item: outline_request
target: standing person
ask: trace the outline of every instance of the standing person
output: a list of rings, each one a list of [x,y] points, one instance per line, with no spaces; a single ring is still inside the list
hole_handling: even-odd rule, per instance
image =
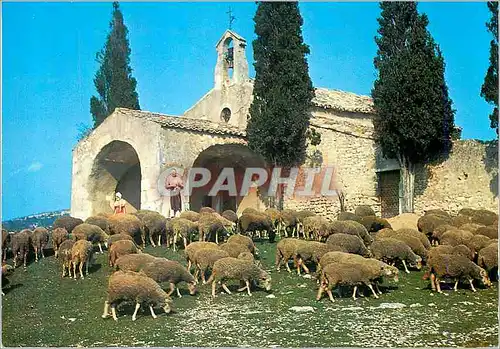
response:
[[[184,184],[181,177],[177,173],[176,169],[173,169],[170,175],[166,177],[165,188],[170,191],[170,201],[171,209],[173,212],[173,216],[175,217],[177,213],[181,211],[182,203],[180,192],[184,187]]]
[[[113,209],[113,213],[115,214],[126,213],[126,204],[125,200],[122,199],[122,195],[119,191],[115,194],[115,198],[114,202],[111,203],[111,208]]]

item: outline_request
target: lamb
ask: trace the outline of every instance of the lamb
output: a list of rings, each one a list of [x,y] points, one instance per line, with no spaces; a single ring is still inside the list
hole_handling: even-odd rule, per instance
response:
[[[473,235],[473,234],[468,231],[462,230],[451,230],[444,233],[441,238],[440,243],[444,245],[450,245],[454,246],[462,244],[465,245],[472,239]]]
[[[49,233],[47,229],[42,227],[39,227],[33,230],[31,242],[35,252],[35,262],[38,262],[38,256],[40,252],[43,259],[44,257],[45,259],[44,253],[45,252],[43,252],[47,245],[49,241]]]
[[[355,235],[345,234],[339,233],[341,234],[334,234],[329,236],[326,242],[327,244],[341,247],[343,251],[356,254],[367,257],[371,257],[371,252],[368,250],[360,237]]]
[[[429,250],[427,262],[435,256],[441,254],[449,254],[460,255],[472,260],[474,259],[474,254],[472,250],[468,247],[464,245],[458,245],[454,246],[448,245],[440,245],[435,247],[434,247]]]
[[[55,228],[52,232],[52,243],[55,256],[55,258],[58,258],[59,250],[59,248],[63,242],[69,239],[69,235],[65,228]]]
[[[460,279],[467,279],[474,293],[476,291],[473,285],[473,280],[481,280],[485,286],[492,286],[486,271],[465,257],[460,255],[438,254],[428,261],[428,271],[424,276],[424,280],[430,276],[432,289],[437,291],[438,293],[442,293],[440,286],[440,279],[445,278],[450,278],[455,279],[455,283],[454,290],[457,291],[458,283]]]
[[[256,281],[260,287],[264,287],[268,292],[271,288],[271,278],[269,274],[253,263],[246,260],[231,257],[227,257],[217,260],[214,264],[210,278],[207,282],[212,284],[212,297],[216,298],[216,283],[221,282],[224,290],[229,294],[232,294],[226,285],[227,280],[237,280],[245,282],[245,287],[237,289],[240,292],[247,289],[249,296],[251,296],[250,283]]]
[[[360,206],[356,207],[354,214],[357,216],[361,217],[370,216],[376,216],[375,212],[373,210],[370,206],[366,205],[358,205]]]
[[[141,253],[139,254],[130,254],[124,255],[118,258],[115,263],[114,268],[117,270],[138,272],[144,268],[147,264],[153,262],[158,259],[163,259],[146,253]]]
[[[238,222],[239,232],[245,234],[249,233],[253,233],[260,232],[258,233],[266,232],[269,237],[269,241],[274,241],[274,232],[273,225],[271,219],[264,214],[260,213],[245,213],[239,218]]]
[[[25,229],[11,236],[12,244],[13,260],[14,258],[13,265],[15,269],[17,266],[17,261],[18,255],[23,257],[23,265],[26,269],[27,258],[30,246],[31,234],[32,233],[29,229]]]
[[[64,228],[69,232],[67,233],[72,233],[73,229],[80,224],[84,223],[82,219],[77,218],[69,216],[61,216],[55,220],[53,224],[53,228]]]
[[[413,252],[410,247],[403,242],[392,238],[384,238],[375,241],[371,246],[371,250],[375,259],[381,260],[385,262],[390,261],[396,262],[394,261],[398,260],[402,261],[406,273],[409,273],[406,262],[420,270],[421,266],[422,259]]]
[[[107,245],[109,237],[109,235],[104,232],[99,226],[91,224],[86,223],[82,223],[73,229],[72,237],[74,241],[81,240],[86,240],[92,243],[97,243],[101,254],[103,253],[101,242]]]
[[[498,244],[491,244],[479,251],[478,256],[478,263],[477,263],[479,267],[483,267],[492,277],[497,278],[498,270]]]
[[[196,293],[196,281],[186,268],[176,261],[172,261],[164,259],[157,259],[145,265],[141,270],[146,275],[159,283],[168,282],[170,286],[170,290],[167,294],[169,297],[176,289],[178,297],[182,297],[177,284],[181,282],[187,282],[190,294],[193,295]]]
[[[142,241],[143,249],[145,246],[145,230],[143,224],[139,218],[131,214],[118,214],[112,216],[108,219],[110,227],[110,234],[118,234],[123,233],[128,234],[133,237],[135,242]]]
[[[65,277],[66,273],[66,268],[68,272],[68,274],[71,278],[71,271],[72,253],[72,249],[75,243],[75,241],[71,240],[65,240],[59,245],[58,252],[57,250],[58,257],[62,266],[62,277]],[[58,229],[65,229],[63,228],[55,228]]]
[[[193,222],[197,222],[198,221],[200,217],[200,213],[193,211],[187,210],[189,211],[183,211],[179,216],[180,218],[184,218],[189,220]]]
[[[144,227],[144,234],[149,236],[151,246],[156,247],[155,241],[157,237],[158,246],[161,246],[161,237],[166,235],[165,227],[166,221],[166,217],[157,212],[153,211],[144,210],[142,211],[138,211],[134,213],[141,221]]]
[[[220,249],[227,252],[231,257],[237,258],[238,255],[243,252],[250,252],[250,251],[247,246],[239,243],[233,242],[228,242],[219,246]]]
[[[221,258],[230,257],[229,253],[223,250],[215,249],[202,249],[197,251],[194,255],[193,262],[196,267],[196,271],[194,277],[198,281],[198,276],[201,272],[202,283],[205,284],[206,282],[205,276],[206,272],[209,268],[212,269],[215,262]],[[244,252],[238,255],[238,257],[244,253]]]
[[[412,250],[413,252],[422,258],[422,260],[425,260],[427,256],[427,250],[422,243],[417,237],[407,234],[400,232],[386,232],[377,234],[377,239],[389,238],[393,238],[397,240],[401,241],[408,245]]]
[[[220,215],[226,219],[236,224],[238,220],[238,216],[234,211],[230,210],[226,210]]]
[[[90,216],[83,222],[85,223],[95,225],[101,228],[105,233],[109,235],[110,233],[110,228],[109,223],[107,218],[102,216]]]
[[[77,279],[76,272],[77,264],[79,267],[80,277],[84,280],[83,269],[84,262],[86,267],[86,275],[88,275],[89,266],[92,262],[93,258],[93,248],[92,243],[86,240],[77,240],[73,246],[71,252],[71,260],[73,268],[73,275],[75,280]]]
[[[135,309],[132,318],[135,322],[137,313],[142,303],[146,303],[149,307],[152,317],[156,319],[157,317],[152,307],[158,306],[162,308],[166,313],[170,313],[171,309],[172,301],[165,291],[152,279],[141,273],[117,271],[110,276],[108,286],[108,294],[104,306],[104,310],[102,318],[107,318],[109,314],[108,310],[111,305],[111,312],[114,320],[118,321],[116,314],[116,305],[121,301],[136,301]]]
[[[133,237],[127,234],[113,234],[115,235],[111,235],[108,239],[107,244],[108,249],[110,249],[113,243],[114,243],[121,240],[127,240],[131,241],[135,243]]]
[[[256,254],[257,250],[255,245],[253,241],[250,237],[239,234],[235,234],[235,235],[230,236],[227,241],[227,243],[236,243],[241,244],[246,246],[251,253]]]
[[[188,263],[187,270],[190,271],[192,266],[194,262],[194,256],[196,252],[202,249],[214,249],[218,250],[220,249],[218,245],[212,242],[206,242],[200,241],[202,242],[194,242],[190,244],[186,247],[184,251],[187,262]]]
[[[124,255],[131,254],[141,253],[141,251],[133,241],[125,240],[120,240],[113,243],[109,250],[108,257],[109,265],[114,268],[117,259]]]
[[[186,248],[188,244],[192,239],[193,235],[198,232],[198,224],[189,220],[185,218],[175,217],[170,222],[173,232],[173,250],[176,250],[177,239],[179,238],[179,240],[182,238],[184,244],[184,248]]]

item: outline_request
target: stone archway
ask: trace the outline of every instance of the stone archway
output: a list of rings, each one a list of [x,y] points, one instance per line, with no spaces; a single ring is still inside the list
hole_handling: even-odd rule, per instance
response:
[[[127,203],[127,212],[130,213],[140,209],[141,205],[141,165],[136,151],[129,143],[115,140],[105,145],[94,159],[92,169],[88,181],[90,197],[91,214],[94,215],[101,212],[111,212],[110,202],[115,192],[119,191]]]
[[[208,147],[200,153],[193,163],[193,168],[205,168],[209,170],[211,174],[211,179],[209,183],[203,187],[199,188],[194,188],[190,198],[190,209],[196,211],[205,206],[211,207],[220,212],[230,209],[236,212],[242,211],[242,204],[249,206],[259,206],[264,204],[257,198],[254,200],[250,200],[239,195],[240,193],[246,168],[252,167],[261,168],[266,168],[266,164],[263,158],[250,150],[246,145],[229,143],[231,144],[219,144]],[[236,197],[229,195],[229,191],[221,191],[215,196],[208,196],[209,192],[221,172],[225,168],[234,168],[236,188],[238,194]]]

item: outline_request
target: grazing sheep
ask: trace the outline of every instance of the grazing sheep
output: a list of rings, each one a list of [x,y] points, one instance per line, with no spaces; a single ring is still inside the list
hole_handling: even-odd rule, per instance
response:
[[[69,239],[69,235],[65,228],[55,228],[52,232],[52,243],[55,256],[55,258],[58,258],[59,251],[59,248],[63,242]]]
[[[209,207],[202,207],[199,211],[200,214],[207,213],[214,213],[216,212],[213,208]]]
[[[458,229],[463,230],[465,230],[470,232],[474,234],[480,227],[484,227],[485,226],[475,223],[467,223],[463,225]]]
[[[472,217],[467,215],[460,214],[456,216],[451,218],[451,222],[448,224],[450,224],[458,228],[467,223],[471,223],[472,221]]]
[[[490,274],[492,279],[498,279],[498,244],[491,244],[481,249],[478,254],[478,266],[482,267]]]
[[[102,246],[101,244],[103,243],[107,246],[109,235],[104,232],[99,226],[87,223],[83,223],[74,228],[72,235],[73,241],[82,240],[86,240],[92,243],[97,243],[101,254],[103,253]]]
[[[29,229],[25,229],[21,231],[12,235],[11,239],[12,243],[13,261],[13,267],[16,268],[17,266],[17,262],[18,254],[23,260],[23,265],[26,269],[27,258],[30,247],[30,242],[32,233]]]
[[[482,249],[490,244],[492,240],[488,237],[483,235],[474,235],[467,243],[467,245],[475,255]]]
[[[284,232],[285,237],[288,237],[288,233],[290,229],[291,237],[295,237],[294,236],[297,231],[297,226],[298,222],[297,217],[297,212],[293,210],[288,209],[284,209],[286,210],[281,211],[281,220],[279,226],[279,230]]]
[[[457,228],[456,226],[448,224],[443,224],[438,226],[437,226],[434,230],[431,235],[432,245],[437,245],[440,241],[444,233],[451,230],[456,230]]]
[[[418,238],[420,242],[421,242],[425,249],[429,249],[431,246],[431,244],[427,236],[423,233],[422,233],[415,229],[405,228],[400,229],[396,230],[396,233],[411,236]]]
[[[200,213],[193,211],[187,210],[189,211],[183,211],[179,216],[180,218],[184,218],[189,220],[193,222],[197,222],[198,221],[200,217]]]
[[[458,213],[458,215],[461,215],[471,217],[475,215],[476,210],[471,208],[462,208]]]
[[[141,253],[141,251],[133,241],[127,240],[120,240],[113,243],[109,250],[108,256],[109,266],[114,267],[117,259],[125,255],[132,254]]]
[[[298,222],[298,228],[297,228],[299,231],[302,230],[303,224],[305,219],[309,217],[313,217],[316,216],[316,213],[308,210],[301,210],[303,211],[298,211],[296,215]]]
[[[426,210],[424,214],[425,215],[430,215],[443,216],[449,218],[451,218],[450,214],[444,210],[440,209],[432,209],[430,210]]]
[[[2,260],[5,264],[5,262],[7,258],[7,251],[8,245],[10,241],[10,234],[4,229],[2,229]]]
[[[482,235],[487,237],[491,239],[497,239],[498,237],[498,227],[496,226],[481,226],[483,227],[479,227],[475,232],[476,235]]]
[[[77,278],[76,274],[77,264],[79,267],[80,277],[84,280],[83,269],[84,262],[86,267],[86,275],[88,275],[89,266],[92,262],[93,258],[93,247],[91,242],[86,240],[77,240],[73,246],[71,252],[71,261],[73,268],[73,275],[75,280]]]
[[[9,279],[8,281],[7,276],[13,272],[14,268],[11,266],[7,264],[3,263],[2,266],[1,270],[1,274],[2,292],[1,292],[3,297],[6,294],[3,292],[3,288],[7,285],[9,284]]]
[[[222,244],[218,247],[222,250],[225,251],[232,257],[237,258],[238,255],[243,252],[250,252],[250,251],[247,246],[239,243],[233,242],[229,242]]]
[[[61,216],[55,220],[53,224],[53,228],[64,228],[69,232],[67,233],[72,233],[73,229],[80,224],[84,223],[82,219],[77,218],[69,216]]]
[[[64,240],[59,246],[57,253],[58,255],[58,259],[59,259],[62,266],[62,277],[65,277],[66,273],[66,268],[68,272],[68,274],[71,278],[71,271],[72,253],[72,249],[75,243],[75,241],[71,240]],[[63,228],[55,228],[58,229],[65,229]]]
[[[239,218],[238,222],[239,232],[245,234],[251,233],[255,234],[257,232],[261,233],[266,232],[269,237],[269,241],[274,241],[274,231],[272,222],[270,218],[262,213],[245,213]]]
[[[238,215],[232,210],[226,210],[220,215],[226,219],[236,224],[238,220]]]
[[[139,218],[131,214],[117,214],[112,216],[108,219],[110,227],[110,234],[118,234],[123,233],[128,234],[133,237],[135,242],[137,243],[141,240],[143,248],[145,247],[145,230],[143,224]]]
[[[201,214],[200,218],[198,221],[199,237],[199,241],[215,241],[215,243],[218,243],[220,235],[225,233],[229,234],[229,230],[233,227],[233,223],[227,220],[218,214],[214,212],[215,213],[207,213]]]
[[[422,243],[417,237],[399,232],[386,232],[377,234],[377,239],[392,238],[403,242],[411,248],[413,252],[422,258],[422,260],[425,260],[427,256],[427,250]]]
[[[236,243],[240,244],[245,245],[252,254],[256,254],[257,253],[257,249],[253,241],[250,237],[239,234],[235,234],[235,235],[230,236],[227,241],[227,243]]]
[[[258,214],[262,213],[260,212],[256,209],[254,208],[249,207],[245,208],[242,212],[242,215],[249,214]]]
[[[176,218],[171,219],[170,223],[172,227],[173,233],[173,250],[176,251],[177,239],[182,240],[185,248],[187,247],[188,243],[192,241],[194,236],[198,231],[198,223],[187,219],[179,217],[174,217]]]
[[[486,226],[495,224],[496,221],[498,221],[498,214],[488,210],[480,209],[475,211],[472,217],[472,222],[475,223],[481,224]]]
[[[375,212],[374,211],[370,206],[366,205],[360,205],[358,206],[357,206],[354,213],[355,215],[360,217],[371,216],[376,216]]]
[[[303,220],[301,224],[303,228],[304,238],[309,239],[321,240],[324,236],[328,236],[330,232],[331,222],[324,217],[320,216],[308,216]]]
[[[104,306],[104,310],[102,318],[107,318],[109,314],[108,310],[111,305],[111,312],[114,320],[118,321],[116,314],[116,305],[122,301],[135,301],[136,305],[132,318],[132,322],[136,320],[136,316],[141,304],[146,303],[149,307],[152,317],[157,318],[154,312],[153,307],[157,306],[162,308],[166,313],[170,313],[172,301],[165,291],[152,279],[143,274],[129,271],[125,272],[117,271],[110,276],[108,284],[108,294]]]
[[[212,242],[211,242],[197,241],[199,242],[194,242],[190,244],[186,247],[184,251],[187,262],[188,263],[187,270],[190,271],[192,266],[194,262],[194,256],[197,251],[204,249],[214,249],[218,250],[220,249],[218,245]]]
[[[166,217],[157,212],[153,211],[138,211],[134,213],[141,221],[144,227],[144,234],[148,236],[152,247],[156,247],[155,241],[158,240],[158,246],[161,246],[161,240],[162,236],[166,237]]]
[[[297,272],[299,276],[301,266],[307,274],[309,270],[305,264],[305,262],[309,262],[313,263],[317,266],[322,256],[328,252],[332,251],[343,250],[343,248],[328,244],[320,242],[314,241],[304,241],[302,243],[295,245],[295,249],[293,255],[294,263],[297,267]]]
[[[464,245],[458,245],[454,246],[448,245],[440,245],[434,247],[429,250],[427,262],[432,258],[437,255],[442,254],[451,254],[460,255],[472,260],[474,259],[474,254],[472,250],[468,247]]]
[[[195,280],[198,280],[198,275],[201,274],[202,283],[205,284],[206,280],[205,276],[208,269],[212,269],[215,262],[221,258],[230,257],[229,253],[223,250],[215,249],[201,249],[194,254],[194,258],[193,263],[196,267],[196,271],[194,276]]]
[[[176,289],[178,297],[182,297],[177,285],[181,282],[187,282],[190,294],[193,295],[196,293],[196,279],[190,274],[188,270],[177,261],[173,261],[164,259],[157,259],[145,265],[141,270],[146,275],[159,283],[168,282],[170,286],[170,292],[166,294],[170,296]]]
[[[372,238],[363,224],[353,221],[335,221],[330,224],[330,234],[334,234],[341,233],[359,236],[363,241],[366,246],[369,246],[373,242],[373,238]]]
[[[284,263],[288,271],[291,272],[288,262],[294,255],[298,245],[306,243],[305,241],[300,239],[292,238],[282,238],[278,243],[276,249],[276,254],[275,265],[278,272],[280,271],[281,264]]]
[[[250,261],[231,257],[227,257],[217,260],[214,264],[211,275],[207,283],[212,283],[212,297],[216,298],[216,283],[220,282],[224,290],[229,294],[232,294],[226,285],[227,280],[236,280],[245,282],[245,287],[238,289],[239,292],[247,289],[249,296],[251,296],[250,285],[251,282],[257,282],[260,287],[264,287],[268,292],[271,288],[271,278],[269,274]]]
[[[370,248],[372,252],[375,259],[381,260],[385,262],[395,262],[396,260],[400,260],[405,268],[405,272],[409,273],[406,262],[411,266],[415,267],[420,270],[421,266],[422,259],[414,253],[408,245],[402,241],[391,238],[385,238],[374,241]]]
[[[464,230],[449,230],[444,233],[441,238],[440,243],[441,244],[446,245],[450,245],[454,246],[462,244],[465,245],[472,239],[473,235],[471,232]]]
[[[175,235],[174,232],[171,218],[167,218],[166,222],[165,223],[165,229],[166,241],[166,245],[167,249],[171,244],[173,244],[174,236]],[[180,217],[178,218],[184,218],[182,217],[178,216]]]
[[[351,221],[355,221],[359,223],[362,223],[362,218],[364,217],[361,217],[351,212],[343,211],[338,214],[337,219],[339,221],[344,221],[348,220]]]
[[[112,244],[118,241],[123,240],[127,240],[131,241],[135,243],[133,237],[127,234],[114,234],[109,237],[107,243],[108,250],[111,248]]]
[[[105,233],[109,235],[110,234],[110,230],[109,223],[107,218],[102,216],[92,216],[87,218],[84,222],[85,223],[95,225],[101,228]]]
[[[278,230],[280,229],[281,213],[280,211],[274,208],[269,208],[264,211],[265,215],[271,220],[274,231],[276,231],[281,237],[281,232]]]
[[[432,291],[437,289],[437,293],[442,293],[440,286],[440,279],[445,278],[450,278],[455,280],[454,290],[457,291],[458,283],[460,279],[467,279],[474,293],[476,291],[473,285],[473,280],[481,280],[485,286],[492,286],[486,271],[465,257],[460,255],[443,254],[439,254],[430,259],[427,266],[428,270],[422,279],[426,280],[430,275]]]
[[[242,252],[236,257],[239,259],[241,259],[253,262],[255,261],[254,255],[252,253],[248,252]]]
[[[425,215],[419,218],[417,225],[419,231],[427,235],[427,236],[431,236],[433,232],[438,226],[446,224],[451,224],[451,219],[447,217],[443,216],[439,216],[430,214],[429,215]]]
[[[43,250],[46,248],[49,241],[49,233],[47,229],[42,227],[39,227],[33,230],[31,241],[32,245],[35,252],[35,262],[38,262],[38,257],[39,253],[41,254],[42,258],[45,258]]]
[[[343,251],[367,257],[371,257],[371,253],[366,247],[362,240],[359,236],[347,234],[340,233],[338,234],[334,234],[329,236],[326,242],[327,244],[341,247]]]
[[[376,232],[382,229],[387,228],[392,228],[389,222],[385,219],[379,217],[373,216],[364,216],[366,217],[362,217],[362,219],[361,224],[365,227],[368,232]]]
[[[163,259],[165,258],[156,257],[152,255],[145,253],[141,253],[139,254],[130,254],[119,257],[116,261],[114,266],[116,270],[127,271],[131,271],[138,272],[142,270],[146,265],[159,259]]]

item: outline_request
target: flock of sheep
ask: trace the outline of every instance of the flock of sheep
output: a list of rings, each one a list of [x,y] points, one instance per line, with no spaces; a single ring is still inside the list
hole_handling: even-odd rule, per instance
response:
[[[456,291],[460,280],[468,283],[475,293],[473,281],[477,280],[487,287],[491,286],[491,279],[497,279],[498,267],[498,214],[487,210],[463,209],[455,216],[441,210],[430,210],[418,219],[417,229],[407,228],[393,230],[389,221],[376,216],[369,206],[358,206],[354,212],[341,212],[335,220],[306,211],[268,209],[263,212],[247,208],[240,217],[233,211],[226,211],[220,214],[205,206],[199,212],[185,211],[178,217],[169,219],[154,211],[141,210],[131,214],[99,214],[83,220],[69,216],[58,217],[50,231],[45,228],[27,229],[14,233],[2,230],[2,287],[7,283],[6,275],[16,268],[21,260],[26,270],[28,256],[33,251],[36,263],[40,254],[44,259],[44,252],[51,237],[54,253],[62,267],[62,278],[68,275],[76,279],[78,274],[83,279],[94,262],[95,249],[103,253],[102,244],[107,248],[109,266],[114,270],[108,280],[108,294],[104,306],[103,318],[109,317],[109,309],[113,318],[117,321],[116,308],[122,301],[135,302],[134,321],[142,304],[148,306],[153,318],[157,317],[153,308],[161,308],[168,314],[173,308],[171,296],[175,291],[180,298],[179,283],[186,283],[191,296],[197,293],[198,283],[211,284],[211,294],[215,298],[218,284],[230,295],[227,281],[240,281],[239,292],[247,291],[249,296],[255,286],[271,290],[271,276],[258,259],[259,252],[252,240],[256,237],[269,239],[273,243],[277,235],[275,268],[278,272],[283,264],[290,273],[290,260],[299,274],[303,271],[316,277],[318,285],[317,300],[326,292],[330,300],[334,302],[332,291],[340,286],[352,286],[354,300],[360,289],[367,288],[377,299],[381,293],[379,285],[386,278],[398,281],[399,267],[409,274],[411,268],[420,269],[425,265],[424,279],[430,279],[432,289],[441,293],[441,282],[453,280]],[[154,247],[164,244],[174,250],[183,246],[187,265],[141,252],[147,241]],[[9,246],[13,257],[13,268],[5,263]],[[164,283],[169,283],[168,292],[161,287]],[[315,267],[315,275],[309,269]]]

